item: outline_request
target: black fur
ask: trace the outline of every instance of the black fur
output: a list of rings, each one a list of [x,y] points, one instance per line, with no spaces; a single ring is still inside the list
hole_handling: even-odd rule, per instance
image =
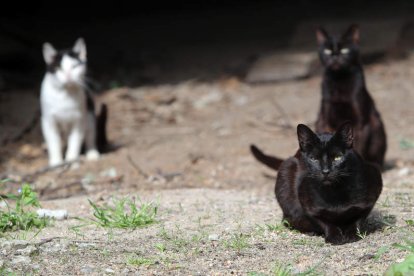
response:
[[[324,235],[325,241],[334,244],[341,244],[358,240],[357,231],[360,222],[368,216],[380,194],[382,189],[382,180],[380,172],[376,167],[364,161],[352,148],[353,134],[350,123],[343,123],[335,134],[321,134],[317,135],[305,125],[298,125],[298,139],[300,148],[294,157],[289,158],[281,164],[277,178],[275,189],[276,198],[283,211],[283,218],[288,222],[290,226],[302,232],[311,232]]]

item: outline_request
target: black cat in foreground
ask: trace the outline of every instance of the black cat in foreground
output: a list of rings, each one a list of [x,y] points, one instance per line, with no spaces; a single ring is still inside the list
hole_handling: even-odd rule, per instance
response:
[[[353,150],[353,131],[350,123],[347,122],[339,126],[335,134],[316,134],[302,123],[297,126],[298,139],[300,148],[294,156],[286,160],[280,165],[275,188],[276,198],[283,211],[283,219],[287,221],[291,227],[304,233],[311,232],[324,235],[326,243],[341,244],[358,240],[358,231],[359,223],[368,216],[375,204],[382,190],[382,180],[380,172],[377,167],[363,160],[357,152]]]

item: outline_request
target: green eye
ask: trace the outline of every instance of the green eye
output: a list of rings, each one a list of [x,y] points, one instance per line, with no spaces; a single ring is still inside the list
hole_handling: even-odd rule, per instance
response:
[[[329,55],[333,54],[332,53],[332,50],[328,49],[324,49],[324,54]]]
[[[334,161],[340,161],[342,159],[342,155],[338,155],[334,157]]]

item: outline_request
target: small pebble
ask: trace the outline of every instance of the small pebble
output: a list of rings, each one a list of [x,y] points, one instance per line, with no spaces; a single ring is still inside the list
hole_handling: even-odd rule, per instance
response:
[[[215,234],[210,234],[208,237],[209,240],[214,241],[218,241],[219,239],[219,235]]]
[[[106,268],[105,271],[105,272],[110,274],[114,274],[116,272],[114,270],[110,268]]]
[[[68,217],[68,213],[67,210],[56,210],[42,209],[38,209],[37,212],[38,216],[42,218],[43,217],[53,218],[57,220],[63,220],[67,218]]]

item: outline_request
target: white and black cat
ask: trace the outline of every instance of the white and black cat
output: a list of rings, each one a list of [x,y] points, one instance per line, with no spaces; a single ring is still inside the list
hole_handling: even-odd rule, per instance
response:
[[[88,91],[85,78],[87,70],[87,56],[86,45],[83,39],[79,38],[71,49],[57,51],[51,44],[47,42],[43,44],[43,56],[47,66],[47,71],[42,81],[40,98],[41,106],[41,122],[42,132],[47,145],[50,166],[60,165],[64,161],[73,161],[79,158],[83,144],[86,146],[86,158],[89,160],[95,160],[99,159],[100,155],[98,144],[106,143],[105,126],[107,109],[105,104],[102,107],[98,120],[95,115],[94,101]],[[63,159],[63,150],[65,144],[67,148]]]

